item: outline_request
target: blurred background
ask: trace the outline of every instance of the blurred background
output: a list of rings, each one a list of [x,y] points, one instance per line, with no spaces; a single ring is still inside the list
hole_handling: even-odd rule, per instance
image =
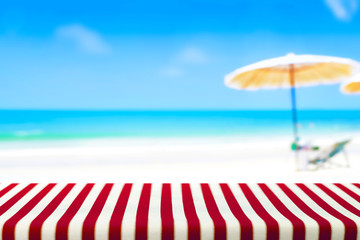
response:
[[[281,56],[288,53],[339,56],[360,61],[360,19],[358,0],[287,1],[283,0],[262,1],[236,0],[134,1],[41,1],[5,0],[0,3],[0,162],[7,180],[17,170],[30,177],[49,174],[56,168],[83,172],[90,173],[101,166],[105,172],[114,167],[119,171],[132,164],[137,169],[167,164],[169,170],[190,167],[196,169],[205,164],[214,168],[254,163],[254,169],[264,165],[264,159],[279,159],[267,162],[272,166],[277,164],[292,169],[293,155],[290,149],[292,139],[290,94],[288,90],[256,91],[237,91],[224,86],[224,76],[235,69],[265,59]],[[300,135],[304,141],[329,144],[339,139],[353,139],[350,148],[354,160],[359,153],[356,139],[360,128],[360,95],[346,95],[340,92],[339,84],[297,88]]]

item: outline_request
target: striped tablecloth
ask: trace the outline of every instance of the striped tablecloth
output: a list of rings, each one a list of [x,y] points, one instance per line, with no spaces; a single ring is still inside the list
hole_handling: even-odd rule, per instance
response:
[[[137,239],[177,239],[214,239],[218,240],[235,239],[360,239],[360,184],[354,184],[116,184],[0,184],[0,230],[2,239],[36,240],[41,239],[112,239]]]

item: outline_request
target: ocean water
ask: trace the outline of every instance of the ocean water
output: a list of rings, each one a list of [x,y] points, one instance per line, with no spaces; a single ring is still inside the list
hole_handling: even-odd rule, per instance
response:
[[[35,110],[0,110],[0,141],[16,141],[72,139],[142,137],[206,137],[229,136],[291,136],[292,130],[291,111],[281,111],[69,111]],[[360,111],[326,111],[304,110],[298,111],[300,135],[319,134],[325,134],[330,133],[335,134],[360,132]]]

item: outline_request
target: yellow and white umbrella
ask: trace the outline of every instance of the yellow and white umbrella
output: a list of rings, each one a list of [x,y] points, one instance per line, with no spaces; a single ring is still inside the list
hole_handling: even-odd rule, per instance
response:
[[[294,138],[294,143],[297,144],[298,140],[296,102],[295,87],[310,86],[321,84],[331,84],[338,83],[356,74],[360,69],[360,63],[350,59],[344,58],[326,56],[310,55],[296,55],[291,53],[285,56],[262,61],[240,68],[225,76],[225,85],[231,88],[249,90],[268,89],[287,88],[291,88],[292,104],[292,111]]]
[[[350,78],[344,82],[341,86],[341,90],[343,93],[350,94],[360,94],[360,74],[358,74],[351,78]]]

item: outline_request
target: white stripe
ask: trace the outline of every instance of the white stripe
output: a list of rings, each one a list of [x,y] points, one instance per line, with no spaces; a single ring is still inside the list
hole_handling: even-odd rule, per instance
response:
[[[28,239],[29,233],[29,228],[31,223],[48,205],[64,187],[64,184],[56,184],[50,191],[30,212],[26,215],[16,224],[15,233],[15,239]]]
[[[220,212],[226,223],[227,240],[239,240],[240,238],[240,224],[237,218],[234,216],[229,207],[219,184],[209,184],[212,193],[218,208]]]
[[[8,184],[0,183],[0,191],[1,191],[10,185],[12,184]],[[14,189],[14,186],[13,188],[8,191],[8,192],[3,195],[3,196],[10,192],[10,191]],[[0,200],[2,198],[1,196]]]
[[[181,184],[171,184],[171,185],[172,207],[174,220],[174,239],[177,240],[187,239],[188,237],[188,228],[186,216],[185,217],[183,202],[182,197]]]
[[[353,206],[358,209],[360,209],[360,203],[356,200],[341,189],[336,186],[333,184],[327,184],[326,186],[331,190],[342,198],[346,201]],[[346,187],[348,186],[345,184],[340,184],[343,185]]]
[[[198,217],[200,222],[200,233],[201,239],[205,239],[207,240],[214,239],[214,223],[209,214],[205,203],[200,184],[190,184],[190,186],[193,198],[196,211]]]
[[[315,193],[326,202],[333,208],[337,211],[339,212],[343,215],[353,220],[356,224],[357,228],[357,232],[360,233],[360,218],[343,207],[339,204],[332,198],[318,187],[314,184],[305,184],[307,187]],[[357,239],[360,239],[360,234],[357,234]],[[326,186],[331,184],[324,184]]]
[[[154,184],[156,183],[152,184],[151,191],[149,207],[149,212],[148,219],[149,217],[148,226],[148,240],[161,240],[162,223],[161,218],[161,214],[160,210],[161,206],[161,199],[162,185],[160,184]]]
[[[41,229],[41,239],[51,240],[55,240],[56,229],[57,223],[60,219],[65,213],[68,209],[75,199],[83,189],[85,186],[85,184],[75,184],[75,185],[59,205],[54,211],[44,222]]]
[[[7,211],[2,215],[0,217],[0,233],[2,233],[3,229],[4,223],[20,210],[25,205],[37,194],[48,184],[38,184],[33,188],[24,196]],[[2,234],[0,234],[0,239],[2,239]]]
[[[350,190],[356,194],[360,196],[360,189],[352,184],[341,184],[343,185]]]
[[[271,190],[288,209],[295,215],[300,219],[302,220],[305,226],[305,239],[308,240],[313,239],[317,239],[319,235],[319,224],[312,218],[305,213],[300,209],[297,206],[281,189],[277,184],[267,184],[267,185]]]
[[[27,186],[30,184],[18,184],[3,196],[0,199],[0,206],[1,206],[9,200],[18,193],[22,190]]]
[[[95,201],[99,195],[104,186],[104,184],[95,184],[87,196],[85,200],[78,211],[72,219],[69,224],[68,233],[68,239],[71,240],[77,240],[82,238],[82,233],[83,225],[84,221],[92,207]]]
[[[125,210],[125,211],[121,228],[121,238],[123,239],[130,240],[135,239],[136,221],[136,216],[139,202],[143,185],[144,184],[133,184],[131,192],[129,198],[127,206]]]
[[[251,206],[248,201],[246,197],[240,188],[238,184],[228,184],[234,196],[238,202],[241,207],[243,211],[250,220],[252,222],[253,228],[253,240],[262,240],[266,239],[267,232],[267,228],[265,223],[263,219],[258,216],[258,215]]]
[[[109,234],[109,226],[112,215],[114,211],[115,206],[119,198],[121,192],[124,186],[124,184],[114,184],[111,190],[102,210],[96,222],[95,227],[95,239],[99,240],[106,239],[108,238]]]
[[[340,220],[331,215],[326,211],[322,208],[315,202],[295,184],[287,184],[288,187],[307,205],[314,211],[321,216],[327,220],[328,220],[331,225],[331,231],[332,229],[331,238],[332,240],[343,239],[344,239],[345,230],[344,225]]]
[[[258,184],[248,184],[248,186],[251,190],[260,203],[266,211],[269,214],[273,217],[278,224],[279,226],[279,240],[290,239],[292,239],[293,235],[293,226],[291,222],[278,211],[264,193],[261,189]]]

